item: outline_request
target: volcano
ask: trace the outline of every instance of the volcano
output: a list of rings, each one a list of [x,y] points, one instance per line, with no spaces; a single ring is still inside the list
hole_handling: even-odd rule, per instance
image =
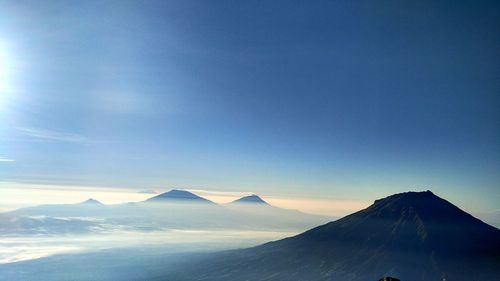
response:
[[[214,204],[213,202],[188,191],[184,190],[173,189],[169,191],[155,196],[148,199],[143,202],[154,203],[170,202],[187,203],[209,203]]]
[[[257,195],[248,195],[250,196],[245,196],[231,202],[233,204],[261,204],[268,205],[268,203],[262,199],[262,198]]]
[[[377,280],[385,276],[392,276],[404,281],[483,280],[499,280],[500,274],[500,230],[483,222],[429,191],[396,194],[376,201],[369,207],[343,218],[312,229],[296,236],[258,246],[253,248],[216,253],[189,265],[189,270],[174,273],[177,280],[277,280],[302,281],[309,280],[319,281],[334,280],[366,281]]]

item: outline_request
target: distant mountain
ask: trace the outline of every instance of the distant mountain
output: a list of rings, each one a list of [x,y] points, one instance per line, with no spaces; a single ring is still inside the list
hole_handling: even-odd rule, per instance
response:
[[[43,205],[23,208],[5,213],[0,213],[0,235],[7,233],[11,235],[19,234],[42,235],[49,233],[68,233],[73,232],[84,233],[107,232],[126,229],[130,231],[159,231],[169,229],[231,229],[269,231],[287,231],[296,233],[331,220],[331,218],[307,214],[294,210],[281,209],[264,203],[246,204],[228,204],[220,205],[187,191],[175,189],[158,195],[142,202],[105,205],[94,199],[89,199],[83,202],[75,204],[65,204]],[[16,221],[16,227],[12,227],[12,221]],[[251,198],[258,203],[256,196]]]
[[[269,205],[268,203],[258,196],[256,195],[252,195],[248,196],[245,196],[231,202],[233,204],[247,203],[262,204]]]
[[[102,217],[102,214],[106,214],[109,210],[107,206],[92,198],[76,204],[64,204],[42,205],[23,208],[8,212],[0,213],[0,236],[34,235],[36,236],[45,235],[68,234],[82,234],[99,231],[104,229],[99,222],[90,218],[95,218]]]
[[[91,198],[87,199],[87,200],[80,203],[80,204],[91,205],[104,205],[101,202],[92,198]]]
[[[175,276],[174,280],[230,280],[234,281],[243,280],[287,280],[291,281],[306,280],[324,281],[331,280],[365,281],[378,280],[384,276],[393,276],[406,281],[431,281],[500,280],[500,230],[482,222],[429,191],[396,194],[376,201],[370,207],[333,222],[314,228],[297,236],[247,249],[223,252],[211,255],[195,264],[177,267],[176,271],[166,274],[164,281]]]
[[[216,204],[211,201],[188,191],[182,190],[174,189],[167,192],[158,195],[148,199],[144,202],[154,203],[163,202],[172,202],[193,203],[207,203]]]

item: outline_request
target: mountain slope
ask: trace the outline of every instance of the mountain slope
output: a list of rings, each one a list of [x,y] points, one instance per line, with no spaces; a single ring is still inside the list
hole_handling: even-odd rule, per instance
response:
[[[263,204],[267,205],[269,204],[260,197],[256,195],[250,195],[248,196],[242,197],[238,199],[231,202],[231,204],[239,204],[243,203],[254,204]]]
[[[224,205],[226,209],[231,211],[236,216],[231,220],[236,220],[243,226],[249,226],[257,224],[261,225],[270,230],[272,229],[291,230],[303,229],[304,230],[316,225],[322,224],[332,220],[332,217],[323,216],[304,213],[297,210],[280,208],[269,204],[260,197],[256,195],[252,195],[248,196],[245,196]],[[309,225],[310,227],[302,228]]]
[[[188,191],[174,189],[167,192],[160,194],[148,199],[143,202],[153,203],[170,202],[193,203],[208,203],[215,204],[209,200],[194,194]]]
[[[91,198],[87,199],[87,200],[80,203],[78,204],[91,205],[104,205],[101,202],[92,198]]]
[[[404,281],[461,280],[498,280],[500,273],[500,230],[488,225],[466,213],[450,203],[427,191],[396,194],[377,201],[368,208],[333,222],[317,227],[297,236],[269,243],[253,248],[219,253],[202,262],[190,266],[189,274],[180,272],[173,272],[166,276],[166,281],[174,275],[176,280],[330,280],[376,280],[385,275],[395,276]]]

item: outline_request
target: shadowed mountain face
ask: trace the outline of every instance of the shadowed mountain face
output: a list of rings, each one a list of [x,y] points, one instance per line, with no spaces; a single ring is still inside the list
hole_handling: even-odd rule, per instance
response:
[[[263,204],[268,205],[268,203],[258,196],[256,195],[249,195],[251,196],[246,196],[238,199],[230,203],[235,203],[237,204],[242,203],[246,203]]]
[[[173,189],[173,190],[163,193],[148,199],[144,202],[150,202],[148,203],[156,202],[154,203],[167,202],[172,202],[195,203],[214,203],[211,201],[206,199],[192,193],[188,191],[183,190],[179,190]]]
[[[461,210],[447,201],[428,191],[402,193],[378,200],[368,208],[333,222],[317,227],[297,236],[269,243],[253,248],[219,253],[202,262],[190,266],[189,273],[173,273],[164,280],[175,276],[176,280],[346,280],[359,281],[378,280],[383,276],[394,276],[406,281],[455,280],[497,280],[500,275],[500,230],[484,223]]]

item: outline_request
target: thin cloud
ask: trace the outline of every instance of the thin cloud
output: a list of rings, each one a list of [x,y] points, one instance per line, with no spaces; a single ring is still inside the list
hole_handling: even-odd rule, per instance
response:
[[[71,133],[58,131],[26,127],[18,127],[17,130],[22,134],[30,137],[48,141],[57,141],[66,142],[81,143],[88,142],[87,138],[78,134]]]
[[[1,156],[0,157],[0,162],[15,162],[16,160]]]
[[[226,191],[202,190],[204,189],[185,189],[205,198],[217,203],[228,203],[244,196],[246,196],[254,194],[255,193],[248,192]]]
[[[136,193],[147,194],[157,194],[159,193],[153,190],[141,190]]]
[[[189,188],[185,190],[195,193],[201,196],[202,195],[214,195],[227,196],[231,196],[238,197],[251,195],[256,193],[249,192],[231,191],[216,191],[212,190],[196,189],[189,189]]]
[[[277,194],[271,195],[261,194],[257,194],[270,204],[282,208],[299,210],[306,213],[322,215],[333,217],[342,217],[356,211],[358,211],[367,207],[371,204],[371,201],[365,201],[349,200],[333,198],[313,198],[305,196],[292,195],[288,194]],[[227,191],[220,191],[197,189],[186,189],[190,191],[217,203],[228,203],[241,197],[251,195],[257,193],[249,192]]]

